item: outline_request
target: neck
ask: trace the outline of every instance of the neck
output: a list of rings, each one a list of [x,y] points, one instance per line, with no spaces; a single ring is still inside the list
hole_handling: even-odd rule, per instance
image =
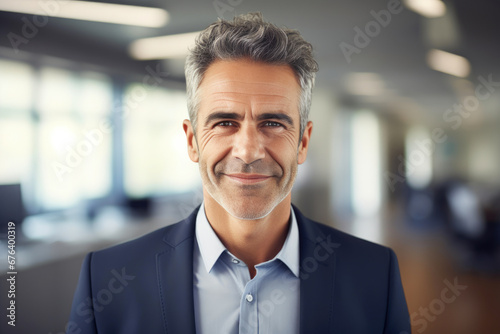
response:
[[[281,249],[285,241],[289,226],[291,199],[290,195],[274,208],[272,212],[265,217],[255,220],[244,220],[236,218],[231,215],[212,198],[209,194],[205,194],[204,198],[205,210],[208,220],[217,235],[226,248],[234,255],[246,263],[252,278],[256,275],[255,265],[270,260],[276,256]]]

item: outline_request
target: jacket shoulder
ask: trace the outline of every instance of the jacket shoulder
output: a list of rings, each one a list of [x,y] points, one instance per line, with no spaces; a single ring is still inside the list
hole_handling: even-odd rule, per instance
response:
[[[102,267],[106,267],[111,265],[116,266],[123,266],[133,264],[144,263],[144,261],[153,260],[156,254],[170,251],[178,245],[184,242],[192,242],[194,234],[194,224],[196,216],[194,212],[191,216],[181,221],[158,229],[142,236],[98,251],[92,252],[92,266]]]

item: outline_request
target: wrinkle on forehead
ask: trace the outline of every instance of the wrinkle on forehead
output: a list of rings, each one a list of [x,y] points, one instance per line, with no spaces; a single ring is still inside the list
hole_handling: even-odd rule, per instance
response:
[[[223,92],[212,93],[206,97],[206,100],[215,105],[225,105],[233,103],[251,103],[252,105],[267,106],[278,106],[282,108],[284,107],[288,107],[294,103],[291,97],[280,95],[256,94],[243,93]]]
[[[253,116],[254,112],[258,114],[266,112],[280,112],[292,115],[296,112],[298,117],[298,110],[293,102],[290,98],[286,98],[274,96],[269,98],[264,97],[256,98],[251,94],[240,96],[231,96],[231,93],[227,94],[222,93],[217,96],[212,95],[204,100],[206,104],[204,108],[205,112],[203,114],[207,117],[211,112],[221,110],[236,111],[251,110]]]
[[[215,97],[218,95],[222,95],[222,96],[227,98],[228,94],[235,95],[251,95],[257,97],[265,98],[267,97],[271,99],[272,98],[284,98],[290,101],[291,103],[292,99],[289,96],[278,94],[255,93],[242,92],[228,91],[227,91],[218,91],[220,92],[215,92],[211,93],[211,97]]]
[[[294,71],[289,65],[269,64],[260,62],[256,62],[248,59],[238,59],[234,60],[217,60],[208,67],[198,89],[203,90],[212,90],[231,91],[235,93],[245,93],[249,90],[253,90],[271,95],[291,95],[290,89],[291,82],[295,83],[296,91],[292,93],[300,96],[300,84]],[[268,74],[268,78],[262,78]]]
[[[271,84],[265,82],[261,83],[252,83],[231,81],[231,83],[217,81],[200,88],[200,96],[204,99],[208,99],[212,101],[225,100],[231,101],[256,100],[266,103],[283,103],[288,104],[299,103],[300,91],[295,92],[288,89],[285,85]]]
[[[229,90],[236,93],[245,93],[247,90],[239,86],[246,86],[250,87],[267,92],[272,95],[281,95],[289,83],[284,82],[276,83],[261,80],[252,82],[241,80],[231,80],[222,78],[219,81],[218,78],[223,74],[215,74],[203,85],[205,89],[209,89],[215,86],[222,90]]]

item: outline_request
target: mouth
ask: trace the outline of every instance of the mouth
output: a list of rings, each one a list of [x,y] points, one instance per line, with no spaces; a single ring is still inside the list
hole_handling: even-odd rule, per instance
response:
[[[238,173],[234,174],[223,174],[228,177],[232,180],[243,184],[254,184],[258,183],[263,182],[271,178],[271,176],[267,175],[258,174]]]

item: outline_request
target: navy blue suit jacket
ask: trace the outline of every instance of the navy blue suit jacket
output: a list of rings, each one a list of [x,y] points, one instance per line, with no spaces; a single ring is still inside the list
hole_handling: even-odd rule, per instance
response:
[[[195,333],[193,294],[193,249],[195,238],[195,224],[197,209],[189,217],[179,223],[162,228],[135,240],[106,249],[88,254],[84,260],[67,328],[67,334],[107,333],[111,334],[134,333],[172,333],[186,334]],[[411,332],[408,312],[396,257],[393,251],[388,248],[354,237],[306,218],[294,207],[299,229],[300,247],[300,333],[336,333],[349,334],[364,333],[407,334]]]

